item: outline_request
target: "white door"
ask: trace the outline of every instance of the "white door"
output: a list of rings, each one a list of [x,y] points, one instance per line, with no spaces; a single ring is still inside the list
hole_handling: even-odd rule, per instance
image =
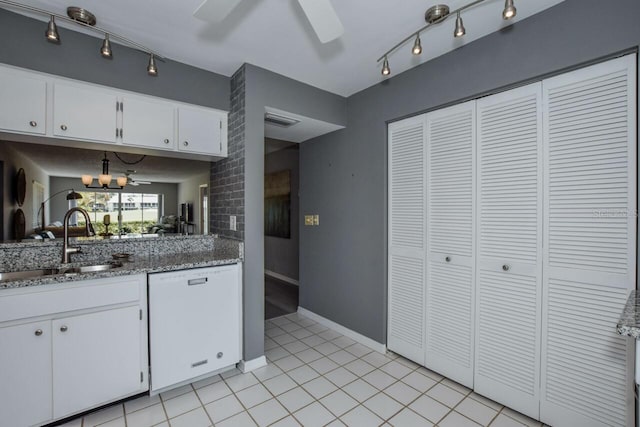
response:
[[[45,134],[46,130],[46,81],[31,77],[24,76],[7,70],[1,70],[0,77],[1,82],[0,89],[0,129],[15,132],[38,134]]]
[[[116,93],[81,84],[69,85],[54,82],[53,109],[53,132],[55,136],[101,142],[116,143],[117,114],[117,100]]]
[[[15,326],[0,328],[0,424],[8,426],[25,426],[38,425],[52,419],[51,334],[51,321],[42,321]]]
[[[166,103],[156,100],[150,101],[143,98],[132,96],[127,96],[122,99],[122,142],[127,145],[169,150],[175,149],[174,123],[174,108],[172,104]]]
[[[476,101],[466,103],[427,114],[427,245],[428,249],[426,295],[426,366],[468,387],[473,388],[474,321],[475,217],[475,117]]]
[[[240,338],[241,334],[240,317],[241,296],[238,265],[198,269],[172,273],[154,274],[149,276],[150,353],[151,357],[152,390],[159,390],[173,385],[237,363],[240,359]]]
[[[425,346],[425,282],[426,188],[425,164],[426,142],[425,115],[390,124],[388,128],[389,159],[388,174],[389,201],[388,212],[389,235],[388,240],[388,331],[387,344],[389,349],[424,366]]]
[[[478,140],[478,252],[476,284],[476,326],[475,391],[537,419],[539,415],[540,347],[542,261],[541,257],[542,215],[542,141],[541,83],[527,86],[477,100]]]
[[[225,114],[216,111],[205,109],[185,107],[182,106],[178,108],[178,149],[181,151],[208,154],[219,155],[223,154],[222,138],[223,130],[223,119],[225,119]]]
[[[142,347],[140,309],[139,305],[103,311],[59,319],[52,321],[53,335],[53,398],[54,418],[60,418],[78,411],[94,407],[137,392],[142,392],[141,363],[141,351]]]
[[[543,85],[545,114],[544,147],[546,159],[545,189],[543,342],[541,418],[545,423],[561,426],[630,426],[634,425],[633,340],[616,334],[615,326],[630,290],[635,288],[636,272],[636,55],[625,57],[545,80]]]

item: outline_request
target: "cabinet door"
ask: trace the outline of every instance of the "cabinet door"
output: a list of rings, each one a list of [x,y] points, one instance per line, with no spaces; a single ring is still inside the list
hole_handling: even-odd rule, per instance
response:
[[[51,331],[51,321],[43,321],[15,326],[0,328],[0,412],[1,416],[0,424],[8,426],[28,426],[40,424],[52,419],[52,401]]]
[[[540,354],[542,261],[541,243],[542,233],[542,138],[541,83],[528,86],[477,100],[478,142],[478,208],[479,212],[478,235],[478,255],[476,278],[476,344],[474,388],[477,392],[537,419],[539,414]]]
[[[217,155],[226,155],[226,141],[223,137],[226,133],[226,114],[219,112],[206,109],[183,107],[178,107],[178,133],[179,137],[178,144],[179,151]],[[225,146],[223,151],[223,141]]]
[[[617,334],[614,327],[624,306],[629,291],[636,288],[636,155],[636,54],[579,70],[543,82],[545,115],[544,146],[547,163],[545,177],[544,275],[541,420],[552,425],[598,426],[603,425],[634,426],[633,340]]]
[[[54,320],[52,324],[53,334],[53,397],[54,418],[60,418],[78,411],[91,408],[137,392],[141,392],[141,321],[139,317],[139,305],[92,313]]]
[[[388,345],[389,349],[423,365],[425,353],[425,264],[426,245],[425,238],[426,187],[425,182],[425,115],[390,124],[388,129],[389,141],[389,208],[388,299],[389,312],[388,321]]]
[[[473,388],[474,322],[475,216],[475,100],[463,104],[427,114],[427,244],[428,248],[426,298],[426,345],[425,366],[438,372],[468,387]]]
[[[70,85],[55,83],[54,88],[53,117],[53,134],[60,137],[112,143],[116,143],[117,109],[116,104],[117,100],[116,93],[84,85]]]
[[[174,108],[171,104],[156,100],[152,101],[146,99],[133,96],[128,96],[123,98],[122,111],[122,140],[124,144],[156,149],[171,150],[175,149],[174,132]]]
[[[240,360],[240,313],[241,295],[237,265],[194,270],[176,273],[150,275],[149,283],[150,348],[151,354],[152,390],[158,390],[236,363]]]
[[[45,134],[46,130],[46,81],[9,72],[3,70],[0,74],[1,83],[0,88],[0,129],[13,132],[40,134]]]

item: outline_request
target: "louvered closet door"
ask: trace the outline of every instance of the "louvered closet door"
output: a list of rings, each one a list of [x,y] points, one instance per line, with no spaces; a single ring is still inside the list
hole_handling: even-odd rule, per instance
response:
[[[630,290],[636,287],[636,248],[636,56],[632,55],[546,80],[543,85],[545,115],[544,148],[547,161],[545,177],[545,203],[543,338],[541,420],[555,426],[634,426],[633,373],[633,340],[617,335],[615,326]]]
[[[424,289],[425,273],[425,119],[423,115],[390,124],[388,130],[388,144],[389,168],[388,173],[389,187],[388,286],[388,348],[420,364],[424,364],[425,340],[425,293]]]
[[[427,265],[426,328],[427,332],[425,366],[469,387],[473,387],[474,291],[474,242],[475,126],[475,100],[466,103],[427,114],[427,212],[428,250]]]
[[[476,284],[476,323],[475,390],[480,393],[534,418],[539,417],[540,344],[542,263],[541,254],[542,199],[541,84],[538,83],[477,100],[478,136],[478,252]]]

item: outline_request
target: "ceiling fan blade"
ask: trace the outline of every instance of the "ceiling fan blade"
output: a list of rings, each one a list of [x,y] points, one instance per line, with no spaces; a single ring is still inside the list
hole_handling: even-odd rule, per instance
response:
[[[330,0],[298,0],[298,1],[311,25],[322,43],[327,43],[340,37],[344,32],[344,28],[333,7]]]
[[[193,15],[197,18],[208,22],[219,23],[223,21],[242,0],[204,0],[202,4],[196,9]]]
[[[148,185],[153,184],[149,181],[136,181],[137,184],[142,185]]]

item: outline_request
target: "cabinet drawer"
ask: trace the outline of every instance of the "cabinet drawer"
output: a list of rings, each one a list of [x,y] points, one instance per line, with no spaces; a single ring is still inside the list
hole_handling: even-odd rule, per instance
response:
[[[16,320],[38,316],[44,316],[52,314],[137,301],[140,299],[140,282],[144,280],[144,276],[122,276],[124,277],[80,281],[67,284],[43,286],[26,288],[10,295],[0,295],[0,322]]]

